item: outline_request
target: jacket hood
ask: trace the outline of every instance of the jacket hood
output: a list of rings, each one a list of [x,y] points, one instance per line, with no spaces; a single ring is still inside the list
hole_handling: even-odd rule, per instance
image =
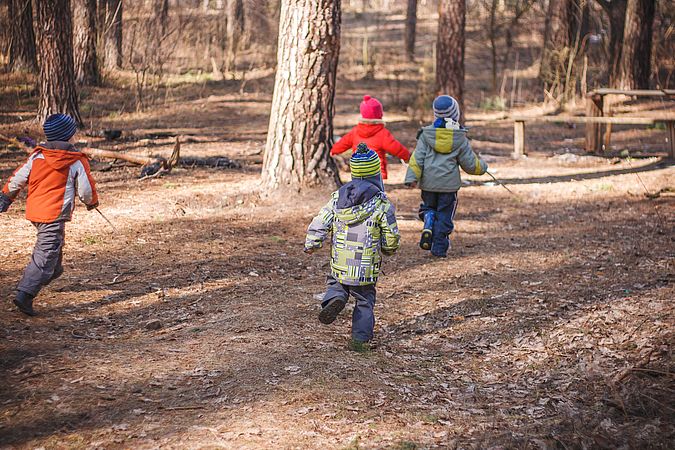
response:
[[[56,170],[61,170],[71,165],[76,161],[80,160],[84,155],[80,152],[71,144],[67,142],[51,141],[37,146],[35,151],[40,151],[44,157],[47,164]]]
[[[374,184],[370,181],[361,179],[356,179],[342,186],[338,191],[338,197],[336,205],[336,215],[339,220],[349,225],[363,221],[371,215],[375,211],[381,200],[383,194],[379,187]]]
[[[456,130],[444,128],[436,128],[432,126],[422,128],[421,138],[438,153],[446,154],[450,153],[461,145],[467,138],[465,129]]]
[[[384,123],[369,123],[359,122],[356,127],[356,133],[359,137],[366,138],[370,138],[376,134],[384,128]]]

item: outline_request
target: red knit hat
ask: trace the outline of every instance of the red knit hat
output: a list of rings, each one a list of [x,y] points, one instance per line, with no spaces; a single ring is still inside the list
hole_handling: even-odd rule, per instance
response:
[[[365,119],[382,119],[383,115],[383,107],[381,103],[376,99],[367,95],[365,95],[360,105],[360,109],[361,117]]]

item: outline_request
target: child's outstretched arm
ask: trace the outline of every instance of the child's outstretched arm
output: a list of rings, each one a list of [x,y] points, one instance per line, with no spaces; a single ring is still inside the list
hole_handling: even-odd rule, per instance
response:
[[[408,162],[411,156],[410,151],[393,136],[388,130],[384,129],[385,133],[383,141],[383,149],[388,153],[398,158]]]
[[[308,228],[304,248],[305,253],[311,253],[317,249],[320,249],[332,228],[334,218],[335,198],[332,198],[320,211],[318,215],[314,217]]]
[[[384,212],[381,216],[379,224],[381,231],[381,250],[384,255],[393,255],[400,247],[400,235],[396,219],[394,205],[387,201]]]
[[[415,150],[409,160],[409,163],[405,179],[404,184],[411,185],[421,180],[424,167],[424,160],[427,150],[427,146],[422,139],[418,139]]]
[[[482,175],[487,171],[488,167],[486,163],[473,152],[468,140],[466,140],[459,149],[459,164],[466,173],[476,175]]]
[[[76,168],[76,180],[77,194],[81,201],[86,205],[88,210],[95,209],[98,205],[98,197],[95,182],[91,174],[89,162],[86,158],[82,158]]]
[[[13,174],[4,186],[0,195],[0,212],[5,212],[23,188],[27,185],[32,168],[34,158],[32,155],[26,163],[19,167]]]
[[[353,146],[353,135],[352,130],[339,139],[332,147],[330,151],[330,155],[332,156],[340,154],[352,148]]]

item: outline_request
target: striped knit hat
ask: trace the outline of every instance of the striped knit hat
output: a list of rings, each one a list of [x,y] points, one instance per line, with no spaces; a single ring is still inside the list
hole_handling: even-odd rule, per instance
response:
[[[350,159],[350,165],[352,178],[366,178],[381,174],[380,160],[376,152],[371,149],[364,143],[360,143]]]
[[[457,100],[452,97],[448,95],[440,95],[434,100],[433,104],[433,108],[434,114],[436,118],[450,118],[456,122],[458,122],[460,117],[460,109]]]
[[[67,114],[52,114],[46,118],[43,127],[44,132],[48,141],[67,141],[74,135],[77,130],[77,126],[75,120]]]

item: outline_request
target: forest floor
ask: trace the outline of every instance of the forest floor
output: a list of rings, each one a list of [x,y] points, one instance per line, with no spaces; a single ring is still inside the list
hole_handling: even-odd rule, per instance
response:
[[[87,91],[86,106],[98,115],[95,128],[117,127],[133,137],[117,142],[89,138],[97,147],[169,155],[173,138],[148,139],[145,135],[167,131],[183,135],[182,157],[228,157],[240,163],[242,168],[181,167],[162,178],[138,181],[139,168],[93,163],[103,211],[117,227],[114,233],[98,214],[79,208],[67,229],[64,276],[45,289],[35,303],[40,316],[28,319],[9,303],[34,244],[34,229],[23,217],[24,197],[0,218],[0,448],[394,448],[670,448],[675,438],[673,347],[675,280],[675,167],[665,159],[665,130],[619,127],[614,134],[614,149],[634,158],[588,156],[583,153],[583,129],[551,124],[528,128],[529,157],[511,161],[512,125],[507,121],[488,121],[475,112],[471,117],[473,144],[515,196],[483,177],[465,176],[449,258],[434,259],[417,247],[421,224],[415,219],[420,192],[402,187],[405,166],[393,160],[386,191],[397,208],[403,248],[385,262],[378,288],[376,348],[366,355],[347,351],[351,312],[346,309],[331,327],[316,320],[329,262],[326,250],[310,257],[301,252],[306,226],[330,195],[327,190],[266,201],[257,194],[271,95],[269,74],[242,90],[236,81],[180,84],[165,103],[142,113],[115,112],[131,91],[110,87]],[[359,95],[380,92],[391,101],[389,81],[340,78],[335,134],[343,134],[356,120]],[[16,78],[2,75],[10,88],[0,92],[0,101],[21,100],[0,112],[0,133],[21,135],[35,104]],[[419,124],[400,111],[387,108],[385,115],[394,134],[411,148]],[[26,156],[20,149],[0,148],[0,175],[3,181]],[[636,106],[658,114],[663,105],[643,103]]]

